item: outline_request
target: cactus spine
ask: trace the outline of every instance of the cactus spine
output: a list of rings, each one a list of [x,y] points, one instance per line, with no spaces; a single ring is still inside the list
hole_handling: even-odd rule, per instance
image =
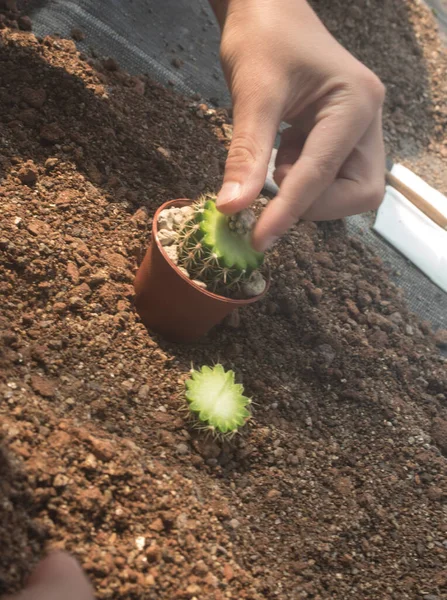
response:
[[[263,260],[263,254],[257,252],[252,248],[250,240],[251,229],[254,223],[255,219],[251,211],[243,211],[237,215],[230,217],[224,215],[217,209],[214,196],[206,195],[193,204],[193,211],[183,224],[178,233],[179,265],[186,269],[193,279],[197,279],[204,282],[211,291],[224,295],[237,294],[242,284],[248,280],[252,272],[261,266]]]

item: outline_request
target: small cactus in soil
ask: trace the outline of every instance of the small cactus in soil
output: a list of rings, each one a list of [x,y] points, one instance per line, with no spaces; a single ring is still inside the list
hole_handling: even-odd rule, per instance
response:
[[[251,402],[250,398],[244,396],[244,389],[242,385],[235,383],[235,375],[233,371],[225,371],[221,364],[217,364],[212,368],[204,366],[199,370],[192,370],[191,376],[186,382],[186,397],[190,410],[197,418],[200,425],[218,435],[235,434],[247,421],[251,416],[249,409]]]
[[[263,259],[263,254],[255,251],[251,245],[251,230],[255,222],[254,214],[248,209],[230,217],[224,215],[217,209],[214,196],[206,195],[193,204],[191,213],[178,231],[178,264],[189,272],[192,278],[204,282],[211,291],[226,295],[237,295],[245,284],[250,281],[251,274],[262,265]]]

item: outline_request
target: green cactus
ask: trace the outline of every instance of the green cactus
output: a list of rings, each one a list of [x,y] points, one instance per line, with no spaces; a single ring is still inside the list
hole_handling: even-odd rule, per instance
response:
[[[200,424],[205,428],[222,435],[236,433],[252,415],[248,409],[252,401],[243,395],[244,390],[242,385],[235,383],[235,375],[233,371],[225,371],[221,364],[217,364],[212,368],[204,365],[199,371],[193,370],[191,376],[186,382],[186,398],[188,402],[190,411],[197,417]]]
[[[242,284],[249,279],[251,273],[263,263],[263,254],[256,251],[252,248],[250,238],[254,219],[250,211],[243,211],[237,215],[230,217],[224,215],[217,209],[214,196],[206,195],[193,204],[193,212],[183,225],[178,234],[179,256],[179,265],[188,271],[193,279],[197,279],[204,282],[211,291],[226,295],[237,292]]]

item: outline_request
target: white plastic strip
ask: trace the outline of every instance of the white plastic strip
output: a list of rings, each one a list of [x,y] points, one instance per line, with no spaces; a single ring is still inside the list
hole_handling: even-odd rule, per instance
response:
[[[424,214],[400,193],[391,187],[387,186],[384,200],[378,211],[374,229],[378,233],[405,256],[443,290],[447,293],[447,232],[440,227]],[[392,173],[447,216],[447,198],[434,189],[413,173],[401,165],[394,165]]]

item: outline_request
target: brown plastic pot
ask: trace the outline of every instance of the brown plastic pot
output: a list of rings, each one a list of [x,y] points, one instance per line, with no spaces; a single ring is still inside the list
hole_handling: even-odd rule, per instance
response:
[[[189,199],[180,199],[167,202],[158,209],[154,216],[152,230],[152,239],[135,279],[134,286],[136,295],[135,302],[136,309],[146,327],[170,341],[181,342],[191,342],[205,335],[211,328],[219,323],[234,309],[257,301],[265,295],[269,286],[269,279],[263,293],[251,299],[235,300],[220,296],[201,288],[188,279],[166,255],[157,235],[157,225],[160,212],[166,208],[187,206],[192,203]]]

